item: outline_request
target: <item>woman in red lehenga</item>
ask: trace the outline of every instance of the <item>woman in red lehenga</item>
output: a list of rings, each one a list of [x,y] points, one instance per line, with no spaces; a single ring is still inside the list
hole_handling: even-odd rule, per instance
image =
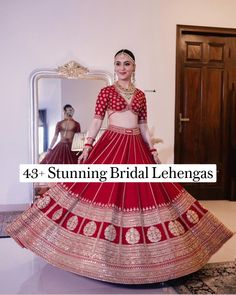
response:
[[[178,184],[170,183],[62,183],[56,185],[48,191],[30,208],[8,226],[7,231],[22,247],[26,247],[56,266],[80,275],[104,281],[127,284],[137,284],[161,282],[180,277],[196,271],[201,268],[218,249],[232,236],[232,232],[226,228],[223,224]],[[118,82],[101,90],[97,100],[94,119],[88,134],[87,142],[79,161],[88,164],[151,164],[159,163],[157,153],[152,145],[146,121],[146,103],[144,93],[132,85],[131,77],[135,69],[135,57],[129,50],[121,50],[115,56],[115,71],[118,77]],[[106,111],[109,117],[109,127],[92,149],[92,144],[100,128]]]
[[[57,123],[54,136],[51,143],[47,153],[45,157],[39,164],[76,164],[78,161],[78,157],[75,152],[71,151],[72,142],[73,140],[74,134],[80,132],[80,124],[73,119],[74,109],[71,105],[68,104],[64,106],[64,120]],[[54,147],[55,142],[56,143],[59,133],[61,138],[58,144]]]

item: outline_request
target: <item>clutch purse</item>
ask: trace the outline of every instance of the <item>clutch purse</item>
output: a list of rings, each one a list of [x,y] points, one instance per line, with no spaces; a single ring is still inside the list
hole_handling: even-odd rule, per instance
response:
[[[76,151],[74,152],[82,151],[84,146],[85,137],[84,133],[75,133],[73,139],[71,149],[71,151]]]

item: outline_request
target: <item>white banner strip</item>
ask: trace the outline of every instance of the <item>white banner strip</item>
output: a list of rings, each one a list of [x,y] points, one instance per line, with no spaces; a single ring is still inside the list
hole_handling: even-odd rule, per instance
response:
[[[216,182],[217,177],[216,166],[215,164],[159,164],[155,165],[135,164],[131,165],[117,164],[94,164],[90,165],[82,164],[77,164],[73,165],[67,164],[54,165],[38,164],[20,164],[20,182],[98,182],[197,182]]]

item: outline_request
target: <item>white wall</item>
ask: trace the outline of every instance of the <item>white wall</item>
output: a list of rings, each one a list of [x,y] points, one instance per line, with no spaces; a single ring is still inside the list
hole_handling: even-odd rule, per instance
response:
[[[155,135],[162,138],[165,144],[160,145],[160,156],[164,162],[173,162],[174,134],[175,73],[175,52],[176,24],[182,24],[224,27],[236,27],[236,0],[102,0],[43,0],[39,1],[25,0],[0,0],[1,72],[1,85],[0,89],[2,134],[0,148],[0,159],[1,167],[0,204],[10,204],[25,203],[31,200],[29,185],[18,182],[18,168],[20,163],[28,163],[30,158],[29,153],[29,76],[31,71],[37,68],[56,67],[70,60],[74,59],[90,69],[101,69],[113,72],[113,54],[121,48],[128,48],[134,51],[137,59],[137,85],[143,89],[157,89],[157,94],[151,93],[147,94],[149,111],[149,125],[155,127]]]

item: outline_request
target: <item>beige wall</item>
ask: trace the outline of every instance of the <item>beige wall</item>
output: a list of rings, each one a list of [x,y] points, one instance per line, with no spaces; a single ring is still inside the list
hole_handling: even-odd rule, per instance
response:
[[[18,168],[20,163],[29,163],[29,76],[31,71],[37,68],[55,67],[73,59],[92,69],[102,69],[113,73],[113,54],[118,50],[125,47],[134,51],[137,59],[137,85],[142,89],[156,89],[158,93],[148,93],[149,125],[154,128],[155,135],[163,139],[164,143],[159,146],[160,156],[164,162],[169,163],[173,162],[174,136],[175,78],[175,52],[176,24],[182,24],[224,27],[236,27],[236,20],[235,16],[236,0],[104,0],[43,0],[39,1],[25,0],[0,0],[1,72],[1,85],[0,89],[1,109],[1,130],[0,159],[1,167],[0,204],[14,204],[31,202],[30,185],[18,183]]]

